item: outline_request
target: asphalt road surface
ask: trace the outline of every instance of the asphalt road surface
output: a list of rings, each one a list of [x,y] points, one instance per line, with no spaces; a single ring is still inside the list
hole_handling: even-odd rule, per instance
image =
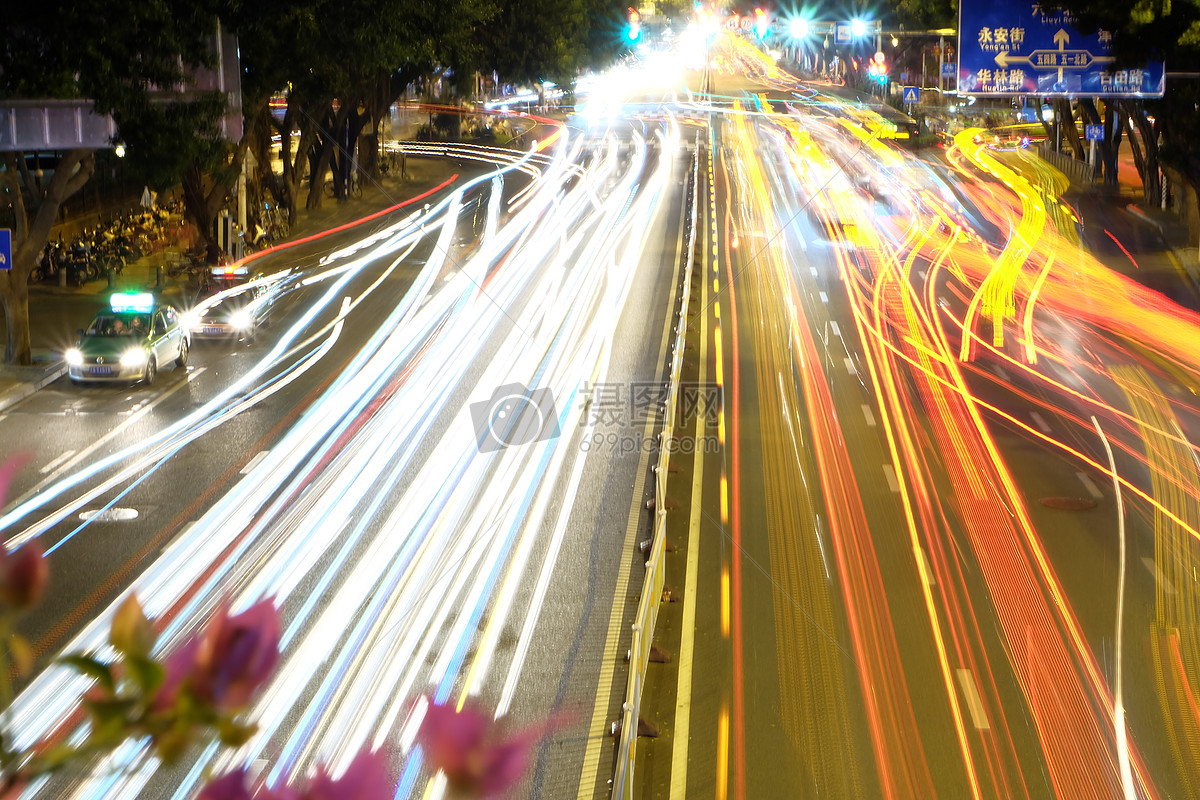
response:
[[[720,37],[697,72],[654,57],[599,81],[568,126],[543,130],[536,153],[454,148],[448,155],[477,165],[426,199],[263,260],[275,288],[270,326],[253,341],[198,345],[187,368],[162,372],[153,387],[76,387],[61,381],[7,411],[0,448],[34,453],[0,522],[11,545],[37,536],[51,553],[52,597],[25,623],[41,668],[13,705],[18,744],[71,734],[82,681],[49,661],[64,648],[102,651],[113,603],[135,590],[171,647],[226,597],[237,607],[272,596],[284,619],[283,665],[251,712],[261,731],[237,753],[195,752],[179,770],[158,770],[140,745],[124,748],[82,776],[36,787],[42,796],[188,796],[208,771],[248,762],[272,781],[386,742],[405,796],[442,797],[447,789],[412,741],[427,702],[472,702],[517,726],[555,720],[517,797],[608,797],[633,613],[641,587],[659,412],[690,223],[697,232],[681,409],[671,424],[684,444],[668,474],[668,587],[654,639],[671,661],[650,665],[642,715],[661,735],[639,740],[635,773],[642,797],[997,798],[1190,797],[1200,769],[1197,595],[1200,525],[1195,315],[1167,299],[1190,299],[1175,267],[1128,217],[1071,194],[1064,178],[1031,155],[968,129],[941,148],[915,153],[871,106],[791,78],[744,40]],[[688,220],[690,191],[703,213]]]
[[[1197,317],[1146,286],[1193,305],[1195,295],[1165,254],[1140,255],[1154,243],[1120,214],[1085,199],[1072,206],[1065,179],[1018,147],[1007,148],[982,131],[962,133],[945,147],[914,154],[871,107],[788,77],[745,42],[726,39],[711,61],[711,130],[705,157],[704,277],[694,285],[690,380],[721,387],[719,412],[677,418],[677,434],[722,442],[673,461],[667,583],[673,590],[655,637],[673,661],[651,666],[643,718],[659,723],[663,736],[638,741],[641,797],[891,797],[1184,797],[1195,791],[1197,523],[1197,363],[1188,345]]]

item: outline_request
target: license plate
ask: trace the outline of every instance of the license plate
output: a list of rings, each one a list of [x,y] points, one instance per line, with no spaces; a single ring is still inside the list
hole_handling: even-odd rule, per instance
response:
[[[225,332],[223,328],[219,327],[211,326],[207,326],[202,329],[203,334],[216,335],[222,334]]]
[[[89,374],[97,376],[106,375],[113,375],[113,368],[109,366],[93,366],[89,368]]]

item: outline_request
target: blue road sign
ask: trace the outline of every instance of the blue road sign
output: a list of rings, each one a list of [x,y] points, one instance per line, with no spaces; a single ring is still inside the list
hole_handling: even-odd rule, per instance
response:
[[[942,64],[941,71],[942,77],[950,78],[955,76],[956,70],[956,65],[952,62],[946,62]]]
[[[1104,140],[1104,126],[1100,124],[1089,124],[1085,126],[1085,138],[1088,140]]]
[[[910,86],[906,86],[903,90],[903,100],[904,104],[915,104],[919,103],[920,91],[919,87]]]
[[[835,24],[835,44],[842,45],[851,43],[852,37],[852,27],[850,23],[842,23],[840,22]]]
[[[1074,26],[1075,18],[1066,11],[1044,11],[1040,3],[1024,0],[996,0],[990,3],[960,2],[959,35],[958,90],[960,94],[991,96],[1031,95],[1053,96],[1140,97],[1162,97],[1166,73],[1162,62],[1150,62],[1139,68],[1116,68],[1111,52],[1112,34],[1102,30],[1089,35],[1081,34]]]
[[[11,229],[0,229],[0,270],[11,270],[12,258]]]

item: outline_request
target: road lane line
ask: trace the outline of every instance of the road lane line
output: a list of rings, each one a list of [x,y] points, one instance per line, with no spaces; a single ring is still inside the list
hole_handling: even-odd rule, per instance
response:
[[[1159,569],[1153,557],[1146,556],[1141,559],[1144,565],[1147,569],[1154,577],[1156,581],[1163,589],[1164,593],[1171,595],[1175,595],[1175,590],[1172,584],[1163,574]]]
[[[686,796],[692,684],[695,643],[695,626],[698,583],[699,530],[701,521],[705,448],[696,445],[693,449],[693,476],[691,488],[691,504],[688,527],[687,556],[683,589],[683,601],[674,729],[672,734],[671,779],[669,800],[684,800]],[[702,312],[700,316],[699,336],[700,348],[697,381],[699,386],[705,386],[707,365],[707,314]],[[702,442],[706,432],[707,411],[704,407],[704,393],[700,393],[700,407],[696,410],[695,444]],[[708,308],[707,287],[702,283],[701,309]]]
[[[600,768],[602,747],[609,739],[607,720],[617,662],[626,663],[618,645],[626,630],[623,614],[626,607],[634,553],[644,511],[643,496],[649,464],[649,448],[641,448],[614,591],[605,643],[602,651],[595,702],[587,734],[587,740],[577,793],[578,800],[589,800],[594,797]],[[656,368],[660,369],[666,364],[671,335],[673,316],[668,312],[664,317]],[[684,239],[684,220],[687,209],[686,202],[681,210],[675,262],[676,274],[681,275],[681,257]],[[651,406],[643,431],[643,441],[653,440],[658,419],[657,409]],[[681,280],[673,280],[668,309],[674,309],[678,298]],[[626,682],[622,681],[619,688],[623,694]],[[713,292],[720,292],[718,284]]]
[[[723,702],[720,712],[718,723],[718,744],[716,778],[716,800],[726,800],[728,793],[729,729],[729,716],[727,707]]]
[[[1010,381],[1010,377],[1003,367],[994,364],[990,367],[994,374],[1003,381],[1008,382]]]
[[[841,337],[840,329],[837,323],[832,320],[829,324],[832,332],[834,336]]]
[[[877,423],[871,408],[866,404],[862,404],[861,407],[867,424],[872,427],[876,427]]]
[[[1040,414],[1035,411],[1030,411],[1030,417],[1043,433],[1048,434],[1052,432],[1051,428]]]
[[[1119,772],[1124,800],[1136,800],[1137,794],[1132,773],[1131,759],[1123,700],[1123,642],[1127,544],[1126,539],[1125,512],[1119,477],[1109,440],[1096,416],[1092,415],[1091,421],[1104,446],[1112,477],[1116,505],[1119,553],[1118,560],[1118,578],[1115,629],[1115,675],[1113,683],[1112,714]]]
[[[180,381],[152,401],[144,405],[136,412],[128,416],[117,426],[83,450],[76,453],[62,464],[41,483],[14,504],[19,504],[79,464],[114,438],[120,435],[129,427],[138,421],[176,392],[184,388],[193,377],[205,371],[206,367],[199,367],[189,372],[187,381]]]
[[[894,493],[900,493],[900,486],[894,469],[891,464],[883,464],[883,470],[890,490]]]
[[[975,680],[971,670],[959,668],[956,672],[973,724],[979,730],[987,730],[991,728],[983,707]]]
[[[269,454],[270,450],[263,450],[257,454],[240,470],[240,474],[244,475],[248,474],[256,468]]]
[[[844,359],[847,370],[852,376],[857,376],[857,370],[855,365],[852,359],[848,357]]]
[[[68,450],[41,468],[39,472],[44,475],[51,472],[64,462],[73,456],[77,452],[74,450]]]
[[[822,302],[824,303],[828,303],[828,297],[826,293],[822,291],[823,292],[819,292],[819,296]]]
[[[919,563],[919,571],[927,585],[930,586],[937,585],[923,548],[918,547],[914,550]]]
[[[1085,473],[1077,471],[1076,475],[1089,493],[1095,499],[1102,499],[1104,495],[1093,480]]]

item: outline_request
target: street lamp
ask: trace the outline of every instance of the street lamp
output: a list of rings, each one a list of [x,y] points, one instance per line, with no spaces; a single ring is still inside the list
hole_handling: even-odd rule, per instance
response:
[[[859,18],[856,18],[851,21],[851,32],[854,37],[860,37],[865,35],[866,31],[866,25],[865,21]]]
[[[790,21],[790,33],[793,38],[798,39],[805,38],[809,32],[809,23],[807,19],[801,18],[796,18]]]

